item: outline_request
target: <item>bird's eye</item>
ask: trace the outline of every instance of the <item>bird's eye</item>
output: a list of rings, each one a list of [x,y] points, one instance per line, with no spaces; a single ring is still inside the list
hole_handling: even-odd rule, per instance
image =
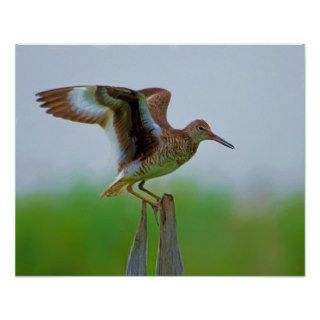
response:
[[[199,130],[203,130],[204,128],[201,126],[198,127]]]

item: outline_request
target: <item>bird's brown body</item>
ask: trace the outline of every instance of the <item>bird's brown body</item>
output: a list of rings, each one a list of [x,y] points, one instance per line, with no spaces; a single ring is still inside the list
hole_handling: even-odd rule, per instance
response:
[[[172,128],[167,120],[166,115],[171,93],[164,89],[152,88],[135,91],[130,89],[105,86],[82,86],[58,89],[42,92],[38,94],[42,107],[48,108],[47,112],[55,116],[78,122],[91,123],[96,123],[103,127],[115,145],[118,157],[118,176],[102,195],[105,196],[115,196],[127,191],[152,205],[152,203],[141,195],[132,190],[132,185],[140,181],[139,188],[158,200],[159,197],[143,187],[145,181],[150,179],[168,174],[177,169],[191,158],[196,152],[200,142],[204,140],[215,140],[233,149],[233,146],[213,133],[207,123],[203,120],[195,120],[182,130]]]
[[[169,130],[160,137],[160,143],[154,148],[150,154],[132,162],[123,167],[114,183],[104,193],[105,196],[111,196],[118,195],[125,191],[125,187],[130,184],[132,184],[142,180],[147,180],[168,174],[174,171],[189,160],[195,154],[199,144],[195,143],[188,134],[180,130]]]

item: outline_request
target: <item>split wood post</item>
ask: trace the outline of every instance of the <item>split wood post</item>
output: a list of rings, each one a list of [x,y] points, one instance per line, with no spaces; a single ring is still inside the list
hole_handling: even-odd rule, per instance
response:
[[[142,201],[141,217],[140,222],[137,229],[132,247],[129,255],[126,276],[143,276],[147,275],[147,214],[146,203]]]
[[[176,221],[174,199],[172,195],[168,194],[164,194],[161,199],[160,214],[160,239],[159,244],[157,261],[156,268],[156,274],[163,276],[174,276],[183,275],[183,264],[181,255],[178,243],[176,227]]]
[[[160,237],[156,267],[156,275],[167,276],[174,276],[183,275],[183,264],[177,239],[176,222],[175,209],[173,196],[168,194],[164,194],[160,201]],[[141,218],[128,259],[127,272],[127,276],[138,276],[147,275],[147,224],[146,203],[142,202]]]

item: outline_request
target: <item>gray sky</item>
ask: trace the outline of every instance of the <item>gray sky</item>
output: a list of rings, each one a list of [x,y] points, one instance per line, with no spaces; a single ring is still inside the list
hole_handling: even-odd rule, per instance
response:
[[[16,169],[17,191],[24,191],[68,184],[77,176],[103,181],[101,188],[110,183],[115,173],[115,158],[103,130],[94,125],[80,124],[52,117],[46,114],[36,102],[35,92],[66,86],[103,84],[140,89],[147,87],[164,87],[173,93],[168,112],[168,118],[173,127],[181,128],[194,119],[205,119],[217,134],[234,145],[236,149],[232,150],[214,142],[203,142],[194,158],[171,175],[161,178],[163,182],[182,177],[190,177],[199,184],[229,187],[233,190],[242,192],[265,184],[278,191],[300,189],[304,184],[304,46],[16,46]]]

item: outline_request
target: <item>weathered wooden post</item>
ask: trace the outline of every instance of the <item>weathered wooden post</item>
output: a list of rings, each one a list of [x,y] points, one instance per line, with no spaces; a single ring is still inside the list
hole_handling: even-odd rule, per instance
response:
[[[176,222],[174,199],[172,195],[164,194],[160,201],[160,236],[157,261],[156,266],[156,275],[167,276],[172,276],[183,275],[183,264],[177,239]],[[147,265],[147,224],[146,203],[142,203],[141,217],[131,250],[129,255],[127,269],[127,275],[133,276],[146,275]]]
[[[156,269],[156,274],[163,276],[167,275],[174,276],[183,275],[183,264],[181,255],[178,243],[176,227],[176,221],[174,200],[173,196],[168,194],[164,194],[161,200],[160,213],[160,237]]]
[[[140,222],[137,229],[132,247],[129,255],[126,276],[142,276],[147,275],[147,214],[146,203],[142,201],[141,217]]]

